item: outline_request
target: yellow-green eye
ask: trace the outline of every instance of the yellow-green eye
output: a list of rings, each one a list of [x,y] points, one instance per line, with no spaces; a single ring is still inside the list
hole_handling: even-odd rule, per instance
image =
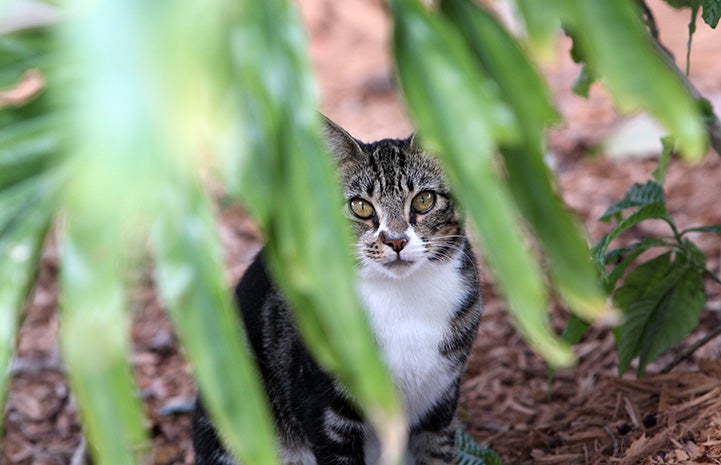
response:
[[[358,198],[353,198],[350,202],[350,208],[353,214],[359,218],[364,219],[368,219],[372,217],[374,213],[374,209],[372,205],[368,202],[362,199]]]
[[[436,198],[436,194],[431,191],[423,191],[416,195],[413,199],[411,203],[412,210],[416,213],[425,213],[429,211],[435,204]]]

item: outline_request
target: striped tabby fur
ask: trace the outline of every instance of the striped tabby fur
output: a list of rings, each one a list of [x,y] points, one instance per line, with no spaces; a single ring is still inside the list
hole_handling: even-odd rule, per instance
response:
[[[412,140],[383,140],[370,144],[361,143],[330,121],[325,122],[325,137],[336,159],[347,205],[347,215],[357,238],[358,286],[360,297],[381,353],[403,397],[408,418],[409,443],[406,463],[425,465],[454,463],[455,458],[454,419],[462,370],[476,334],[481,312],[477,265],[439,162],[416,147]],[[246,272],[236,290],[248,336],[254,350],[272,406],[282,449],[281,456],[285,464],[320,465],[350,465],[375,464],[379,454],[376,439],[342,386],[318,366],[301,341],[283,296],[276,290],[263,263],[262,251]],[[199,402],[193,421],[193,439],[197,465],[232,464]]]

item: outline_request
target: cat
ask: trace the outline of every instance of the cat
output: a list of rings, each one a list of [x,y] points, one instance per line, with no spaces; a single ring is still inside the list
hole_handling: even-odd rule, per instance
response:
[[[347,216],[355,235],[358,260],[357,285],[359,296],[384,361],[402,396],[408,420],[409,443],[405,463],[423,465],[455,463],[455,415],[461,376],[478,328],[482,307],[476,261],[464,229],[462,216],[455,204],[439,162],[420,148],[413,136],[403,140],[387,139],[368,144],[358,141],[339,126],[324,117],[324,137],[335,160],[345,199]],[[262,250],[246,271],[235,291],[250,344],[254,351],[274,415],[283,464],[318,465],[372,465],[379,459],[378,442],[344,387],[318,365],[302,343],[286,303],[265,268]],[[197,465],[234,465],[199,400],[193,419],[193,441]]]

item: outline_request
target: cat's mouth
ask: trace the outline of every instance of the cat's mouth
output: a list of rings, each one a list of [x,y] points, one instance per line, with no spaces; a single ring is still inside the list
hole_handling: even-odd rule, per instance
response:
[[[403,268],[408,267],[414,264],[414,262],[413,261],[405,260],[399,257],[396,258],[396,259],[390,262],[383,264],[387,267],[392,268]]]

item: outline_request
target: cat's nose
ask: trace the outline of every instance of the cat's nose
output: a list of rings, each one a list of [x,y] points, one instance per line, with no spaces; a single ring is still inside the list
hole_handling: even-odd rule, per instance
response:
[[[408,236],[404,234],[398,236],[392,235],[387,234],[386,232],[382,231],[379,236],[382,243],[392,248],[396,253],[400,253],[403,248],[405,247],[408,242]]]

